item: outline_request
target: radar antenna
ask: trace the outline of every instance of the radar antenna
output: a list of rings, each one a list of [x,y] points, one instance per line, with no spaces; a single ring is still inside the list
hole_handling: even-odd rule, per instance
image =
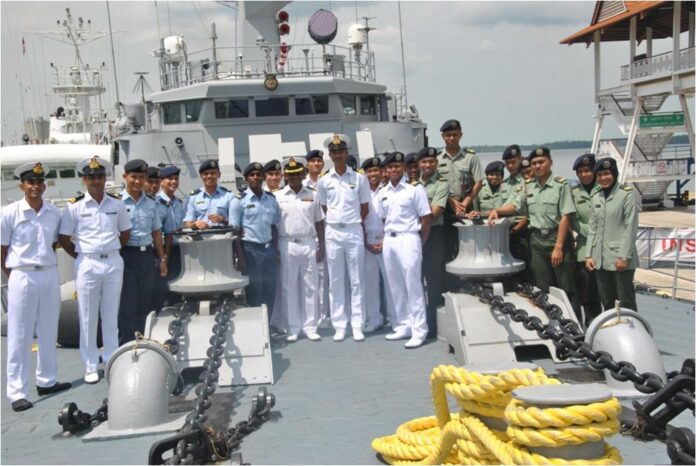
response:
[[[141,96],[141,102],[144,103],[146,102],[145,97],[146,90],[148,94],[152,92],[152,89],[144,76],[150,73],[146,72],[134,72],[134,74],[139,76],[132,91],[132,93],[140,92]]]

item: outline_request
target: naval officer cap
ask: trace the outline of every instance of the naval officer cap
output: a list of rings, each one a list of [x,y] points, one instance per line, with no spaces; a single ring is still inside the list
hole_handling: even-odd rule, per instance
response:
[[[417,163],[417,152],[412,152],[405,155],[404,160],[407,165]]]
[[[380,168],[381,164],[381,162],[379,158],[375,156],[367,159],[362,163],[361,167],[364,171],[365,170],[372,168]]]
[[[14,170],[14,176],[18,178],[22,181],[30,181],[34,180],[39,181],[44,181],[46,174],[50,171],[49,166],[41,162],[30,162],[21,165]]]
[[[315,150],[311,150],[305,155],[305,160],[308,161],[312,159],[317,158],[323,159],[324,152],[322,150],[314,149]]]
[[[592,171],[596,163],[595,155],[591,153],[587,153],[578,157],[575,161],[573,165],[573,170],[576,171],[582,167],[587,167]]]
[[[306,165],[306,160],[302,157],[291,157],[283,161],[282,166],[285,174],[289,174],[302,173]]]
[[[594,174],[597,174],[599,171],[606,170],[610,171],[614,177],[614,178],[618,177],[618,169],[616,160],[610,157],[605,158],[601,159],[595,164],[593,171]]]
[[[358,159],[353,155],[349,155],[346,162],[348,166],[352,168],[353,170],[357,170],[358,166]]]
[[[147,178],[150,179],[161,179],[161,172],[160,168],[153,166],[148,166],[147,169]]]
[[[427,147],[420,149],[417,153],[416,160],[419,161],[425,158],[429,157],[433,158],[437,158],[438,153],[437,149],[436,149],[432,147]]]
[[[141,173],[146,174],[148,167],[147,163],[143,160],[139,159],[134,159],[124,164],[124,173]]]
[[[400,163],[404,162],[405,158],[404,154],[401,152],[395,151],[386,156],[383,162],[383,166],[386,166],[393,163]]]
[[[257,171],[263,174],[263,166],[261,163],[257,162],[252,162],[245,168],[243,174],[245,178],[251,173],[255,171]]]
[[[449,131],[457,130],[461,131],[461,125],[459,121],[455,119],[451,119],[449,120],[448,120],[441,126],[440,131],[443,133]]]
[[[264,174],[273,171],[280,171],[281,169],[281,164],[277,159],[273,159],[265,164],[263,168],[263,170]]]
[[[504,163],[500,161],[493,161],[488,164],[485,168],[485,174],[487,175],[491,173],[499,173],[502,175],[504,172]]]
[[[209,159],[204,161],[200,164],[198,172],[201,173],[208,170],[215,170],[219,171],[220,170],[218,160]]]
[[[171,166],[166,166],[160,169],[160,176],[162,179],[177,175],[179,175],[180,171],[178,167],[170,165]]]
[[[112,167],[111,163],[100,157],[95,156],[90,158],[82,160],[78,163],[76,167],[77,172],[82,176],[97,175],[110,175]]]
[[[534,158],[539,157],[546,157],[550,159],[551,158],[551,154],[549,149],[545,147],[537,147],[530,152],[529,157],[529,161],[531,162]]]
[[[351,142],[349,137],[343,134],[338,134],[338,133],[328,138],[324,141],[324,145],[329,151],[336,150],[345,149],[349,147]]]
[[[521,155],[520,147],[516,144],[512,145],[508,146],[504,151],[502,155],[502,160],[507,160],[517,156]]]

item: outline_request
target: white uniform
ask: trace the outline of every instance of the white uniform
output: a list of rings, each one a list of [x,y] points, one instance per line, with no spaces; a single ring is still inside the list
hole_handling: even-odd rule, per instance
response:
[[[361,330],[364,318],[363,276],[364,268],[364,242],[360,206],[370,202],[371,197],[369,183],[364,176],[347,167],[345,172],[341,177],[333,168],[319,180],[317,191],[320,204],[327,207],[326,218],[326,251],[330,286],[329,293],[330,297],[332,326],[337,330],[345,330],[348,322],[348,313],[346,308],[345,275],[347,267],[351,291],[351,307],[350,320],[352,328]]]
[[[364,275],[365,287],[365,304],[367,324],[370,328],[380,327],[383,323],[383,317],[380,311],[380,274],[384,283],[387,308],[387,315],[393,330],[397,325],[397,319],[392,298],[389,289],[389,284],[384,262],[384,254],[375,254],[366,249],[365,256],[365,271]],[[383,243],[384,237],[384,224],[378,213],[380,195],[379,197],[380,187],[372,191],[368,214],[364,222],[367,243],[371,245]]]
[[[11,271],[8,282],[8,333],[7,356],[7,388],[6,395],[11,402],[28,398],[29,372],[31,368],[31,349],[35,324],[38,340],[38,350],[36,374],[36,386],[47,388],[56,384],[57,367],[55,346],[57,339],[60,304],[60,293],[56,254],[51,245],[57,241],[60,222],[60,210],[45,200],[38,213],[23,199],[5,207],[2,214],[1,241],[2,246],[8,246],[6,265]]]
[[[420,234],[420,217],[431,214],[426,191],[419,183],[414,186],[402,180],[395,186],[390,182],[380,190],[379,216],[385,220],[385,237],[383,247],[384,261],[389,280],[389,284],[396,311],[398,324],[395,329],[396,332],[403,332],[421,340],[425,340],[428,328],[426,321],[424,292],[421,280],[422,246]]]
[[[320,305],[319,306],[319,320],[325,322],[327,326],[330,318],[329,278],[328,272],[327,258],[325,254],[324,260],[319,264],[318,271],[318,289]],[[316,191],[320,177],[315,183],[307,175],[303,181],[303,185]]]
[[[316,332],[319,315],[318,270],[316,259],[317,244],[316,223],[323,220],[324,214],[313,190],[303,186],[297,194],[289,186],[275,193],[281,212],[281,220],[278,226],[278,237],[281,263],[280,268],[281,298],[287,317],[290,334],[297,335],[301,330],[308,334]]]
[[[60,234],[74,237],[75,249],[78,254],[75,262],[77,295],[80,318],[80,352],[88,374],[98,370],[99,354],[96,341],[99,312],[101,309],[103,347],[102,352],[102,360],[106,363],[118,347],[118,313],[123,277],[124,261],[119,253],[120,247],[119,234],[131,228],[131,222],[125,206],[120,200],[105,194],[100,205],[87,192],[85,195],[68,204],[63,212]]]

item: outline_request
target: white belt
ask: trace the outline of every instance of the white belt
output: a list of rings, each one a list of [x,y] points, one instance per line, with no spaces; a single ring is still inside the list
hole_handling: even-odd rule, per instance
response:
[[[44,266],[40,265],[25,265],[13,267],[10,267],[11,270],[16,270],[29,272],[30,271],[41,271],[56,267],[55,263],[54,265],[48,265]]]
[[[314,242],[318,239],[317,238],[316,236],[302,236],[296,237],[282,236],[278,238],[282,241],[299,243],[308,242]]]
[[[87,257],[99,259],[105,259],[110,257],[113,255],[118,254],[118,251],[111,251],[113,252],[99,253],[78,253],[79,255],[83,255]]]
[[[339,223],[328,223],[328,225],[334,228],[345,228],[353,226],[356,226],[362,224],[359,222],[347,223],[341,222],[337,222]]]

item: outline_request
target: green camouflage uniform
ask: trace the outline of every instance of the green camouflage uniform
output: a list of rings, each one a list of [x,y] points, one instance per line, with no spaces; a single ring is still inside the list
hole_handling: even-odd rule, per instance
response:
[[[586,258],[592,257],[595,262],[600,299],[607,310],[614,307],[615,300],[619,300],[622,307],[637,310],[633,277],[638,264],[638,256],[636,245],[638,222],[638,210],[633,188],[629,186],[620,186],[617,182],[605,197],[603,189],[594,192],[591,198],[592,204],[592,213],[588,231]],[[619,258],[629,261],[626,270],[618,272],[614,262]]]

